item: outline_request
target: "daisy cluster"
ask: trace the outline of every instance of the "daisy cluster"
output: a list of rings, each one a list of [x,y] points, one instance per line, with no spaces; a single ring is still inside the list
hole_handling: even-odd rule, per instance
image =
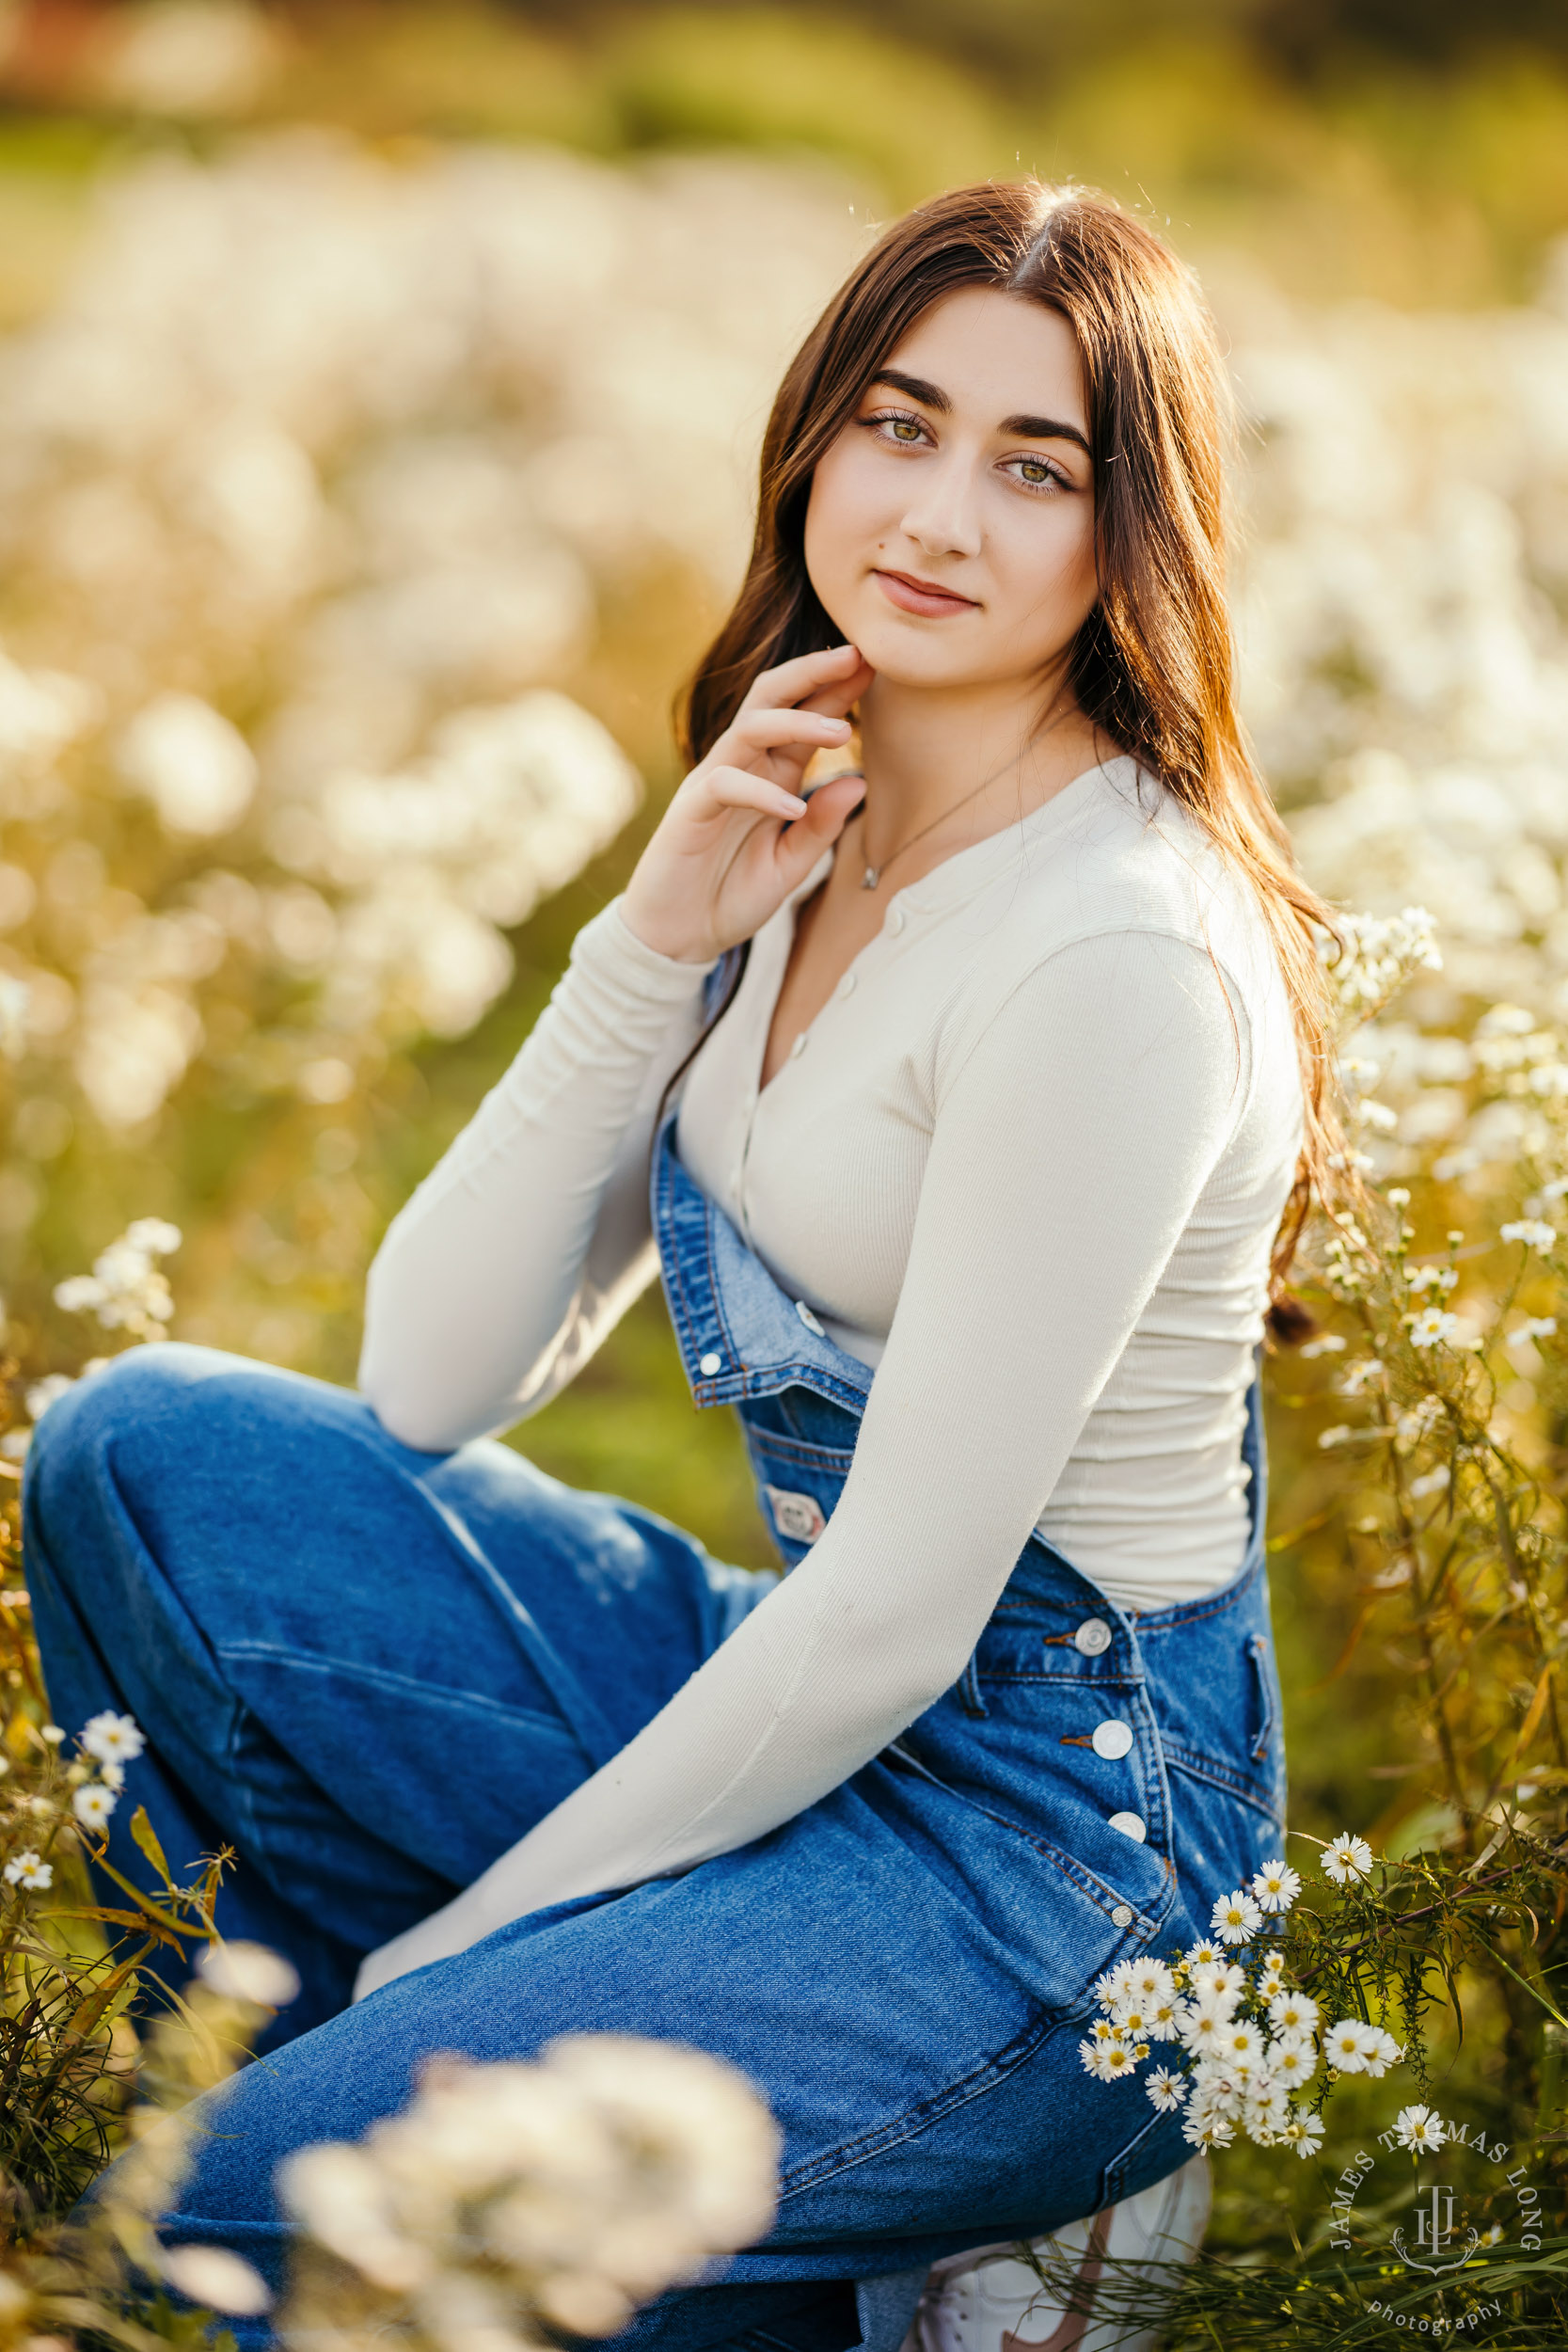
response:
[[[322,2256],[301,2268],[278,2333],[287,2341],[367,2344],[390,2333],[427,2347],[484,2344],[488,2352],[532,2352],[556,2335],[604,2337],[623,2329],[639,2305],[764,2234],[776,2210],[779,2136],[771,2115],[746,2077],[701,2051],[618,2035],[558,2038],[532,2062],[473,2063],[454,2056],[429,2061],[408,2107],[373,2124],[359,2144],[316,2143],[288,2155],[277,2175],[282,2204]]]
[[[79,1753],[66,1770],[71,1816],[82,1831],[102,1836],[123,1790],[125,1766],[143,1753],[145,1739],[134,1718],[105,1709],[87,1721],[76,1743]],[[9,1853],[0,1868],[0,1878],[7,1886],[35,1893],[46,1892],[53,1884],[54,1866],[36,1846],[26,1845]],[[51,1831],[63,1816],[60,1802],[55,1794],[26,1794],[14,1800],[13,1818],[24,1810],[30,1821],[35,1816]],[[53,1724],[42,1726],[41,1737],[49,1747],[56,1749],[65,1741],[65,1731]],[[9,1769],[0,1761],[0,1772]]]
[[[1287,1980],[1282,1950],[1273,1935],[1302,1889],[1298,1873],[1275,1859],[1213,1907],[1211,1933],[1169,1963],[1149,1957],[1119,1963],[1095,1985],[1100,2014],[1079,2050],[1085,2070],[1101,2081],[1116,2081],[1135,2072],[1160,2043],[1165,2059],[1146,2077],[1147,2093],[1161,2114],[1184,2110],[1183,2136],[1196,2148],[1228,2146],[1240,2127],[1257,2145],[1291,2145],[1305,2159],[1323,2142],[1323,2122],[1299,2102],[1324,2064],[1332,2074],[1383,2075],[1404,2053],[1384,2027],[1352,2017],[1325,2026],[1317,2003]],[[1373,1857],[1364,1839],[1343,1834],[1323,1850],[1323,1869],[1337,1885],[1357,1883],[1370,1874]]]
[[[97,1257],[90,1274],[73,1276],[55,1285],[55,1303],[69,1313],[91,1313],[104,1329],[128,1331],[134,1342],[165,1339],[175,1308],[170,1286],[157,1261],[177,1251],[183,1238],[180,1228],[166,1220],[150,1216],[137,1218]],[[108,1359],[97,1356],[85,1362],[80,1376],[56,1371],[28,1384],[23,1395],[27,1416],[33,1426],[85,1376],[102,1368]],[[20,1426],[0,1434],[0,1459],[24,1459],[32,1431]]]

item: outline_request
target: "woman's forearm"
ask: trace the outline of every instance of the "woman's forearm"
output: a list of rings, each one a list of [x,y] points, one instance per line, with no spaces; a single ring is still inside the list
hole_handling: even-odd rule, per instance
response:
[[[390,1225],[369,1273],[359,1386],[388,1430],[410,1446],[439,1452],[515,1421],[543,1402],[586,1357],[653,1274],[644,1173],[648,1139],[663,1085],[697,1034],[705,966],[673,961],[643,946],[611,903],[578,934],[567,971],[512,1066]]]
[[[1154,1287],[1245,1102],[1246,1022],[1200,947],[1157,936],[1088,940],[1053,958],[1013,994],[952,1083],[932,1143],[906,1280],[841,1500],[810,1553],[631,1740],[449,1905],[366,1961],[359,1993],[463,1948],[509,1920],[544,1906],[678,1871],[768,1834],[852,1775],[910,1724],[962,1671],[1094,1402]]]

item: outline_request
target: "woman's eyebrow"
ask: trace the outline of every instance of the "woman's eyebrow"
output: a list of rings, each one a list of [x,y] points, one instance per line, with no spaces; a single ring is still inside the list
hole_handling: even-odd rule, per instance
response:
[[[950,413],[952,405],[950,399],[937,385],[889,367],[879,371],[872,382],[886,385],[941,413]]]
[[[997,430],[1004,436],[1044,440],[1064,439],[1077,446],[1087,456],[1093,456],[1088,440],[1079,428],[1064,421],[1022,413],[1005,418]],[[873,382],[900,391],[940,414],[952,413],[952,400],[938,385],[889,367],[879,371]]]
[[[1000,430],[1004,436],[1038,439],[1065,439],[1076,445],[1087,455],[1092,455],[1089,443],[1083,432],[1073,425],[1062,421],[1026,414],[1016,414],[1003,420]]]

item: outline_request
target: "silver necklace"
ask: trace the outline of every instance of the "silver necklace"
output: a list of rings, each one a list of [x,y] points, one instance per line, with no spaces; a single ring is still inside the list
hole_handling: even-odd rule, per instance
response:
[[[902,843],[878,865],[864,862],[861,888],[869,891],[876,890],[887,867],[943,821],[975,798],[1000,777],[1015,760],[1009,759],[979,784]]]

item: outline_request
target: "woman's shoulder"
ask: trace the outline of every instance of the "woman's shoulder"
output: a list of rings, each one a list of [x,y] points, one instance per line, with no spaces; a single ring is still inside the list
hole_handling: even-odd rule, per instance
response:
[[[963,1052],[1022,985],[1049,983],[1048,967],[1099,956],[1115,968],[1118,939],[1159,938],[1172,943],[1176,962],[1188,947],[1224,982],[1233,1009],[1248,1026],[1261,1016],[1280,985],[1278,967],[1261,909],[1248,882],[1169,790],[1130,758],[1119,758],[1069,787],[1052,822],[1050,803],[1021,829],[1016,858],[991,875],[965,910],[967,932],[943,1025],[944,1059]]]
[[[1252,887],[1200,823],[1162,782],[1128,756],[1108,762],[1067,789],[1053,823],[1053,803],[1048,803],[1019,829],[1018,854],[1009,870],[999,870],[984,894],[984,949],[975,965],[1017,977],[1078,942],[1106,933],[1152,932],[1188,941],[1213,954],[1250,965],[1265,925]]]

